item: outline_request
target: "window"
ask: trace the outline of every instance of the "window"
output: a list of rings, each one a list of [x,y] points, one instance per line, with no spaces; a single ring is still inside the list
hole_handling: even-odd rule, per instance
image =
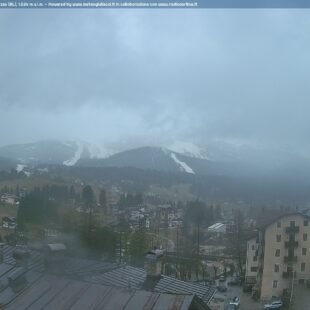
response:
[[[279,272],[279,264],[275,264],[274,267],[274,272]]]
[[[301,272],[304,272],[305,270],[305,263],[303,263],[305,262],[301,263]]]
[[[293,257],[294,255],[294,249],[293,248],[289,248],[288,251],[288,255],[289,257]]]
[[[277,235],[276,237],[276,241],[279,242],[281,242],[281,235]]]
[[[259,267],[251,267],[251,272],[257,272],[258,268]]]
[[[276,249],[275,255],[276,257],[280,257],[280,249]]]
[[[273,288],[277,288],[278,284],[278,281],[277,280],[273,280]]]
[[[291,227],[295,226],[295,221],[290,221],[290,225]]]
[[[253,261],[256,262],[257,261],[257,257],[256,254],[253,258]]]
[[[252,250],[254,251],[255,250],[255,246],[253,244],[252,246]]]
[[[307,251],[307,248],[302,248],[302,255],[306,255]]]
[[[304,220],[304,226],[308,226],[308,220]]]
[[[289,239],[290,242],[294,242],[295,240],[295,236],[294,235],[290,235],[289,238]]]
[[[304,233],[303,236],[303,241],[307,241],[307,233]]]
[[[279,220],[277,223],[277,228],[281,228],[281,222]]]

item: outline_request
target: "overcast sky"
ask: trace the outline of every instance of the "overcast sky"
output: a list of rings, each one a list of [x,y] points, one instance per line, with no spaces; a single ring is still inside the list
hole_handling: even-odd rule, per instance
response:
[[[1,10],[0,15],[0,104],[1,112],[0,131],[0,145],[56,138],[106,142],[134,140],[139,144],[169,144],[176,140],[206,143],[210,140],[216,140],[283,145],[303,148],[308,147],[310,123],[310,11],[305,10],[91,10]]]

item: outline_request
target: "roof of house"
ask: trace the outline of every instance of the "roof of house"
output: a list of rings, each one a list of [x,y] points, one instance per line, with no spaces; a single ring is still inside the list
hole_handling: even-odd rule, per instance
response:
[[[2,217],[2,221],[13,222],[17,221],[16,220],[16,218],[12,217],[4,216],[6,217]]]
[[[0,306],[5,306],[6,310],[25,309],[73,309],[77,310],[92,309],[130,309],[134,310],[141,309],[187,309],[196,302],[199,302],[194,295],[182,295],[168,294],[129,289],[130,288],[120,288],[91,283],[53,275],[44,274],[39,275],[29,271],[26,276],[28,283],[27,287],[22,290],[18,293],[14,293],[12,289],[8,287],[1,292],[0,301]],[[202,309],[210,309],[206,305]]]
[[[296,211],[296,212],[285,213],[272,219],[266,223],[262,225],[257,229],[262,230],[264,230],[271,225],[283,218],[287,217],[294,216],[298,215],[305,218],[310,219],[310,216],[308,214],[301,212]]]
[[[208,227],[208,230],[211,231],[215,231],[219,229],[223,228],[227,225],[226,224],[220,223],[216,223]]]
[[[93,260],[81,259],[70,257],[65,257],[63,271],[61,275],[50,274],[45,271],[43,255],[35,250],[29,250],[28,267],[21,272],[21,267],[16,267],[16,261],[12,255],[16,247],[2,244],[3,261],[0,265],[0,308],[5,305],[5,309],[23,309],[27,308],[36,309],[113,309],[188,309],[190,305],[199,304],[199,309],[208,309],[207,304],[212,298],[215,291],[213,287],[189,283],[166,276],[161,276],[152,292],[142,290],[146,277],[146,273],[144,269],[133,267],[126,265]],[[8,277],[16,274],[25,276],[25,286],[21,291],[15,291],[9,286]]]

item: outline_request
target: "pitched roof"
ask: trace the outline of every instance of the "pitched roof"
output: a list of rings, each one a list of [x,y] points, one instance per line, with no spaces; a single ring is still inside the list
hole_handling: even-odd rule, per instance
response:
[[[141,289],[146,278],[146,272],[144,269],[125,265],[119,268],[100,274],[92,275],[86,278],[86,281],[101,284],[115,286],[124,288],[129,287],[135,289]],[[186,294],[195,294],[205,302],[208,303],[212,298],[215,292],[214,288],[210,286],[205,286],[193,283],[191,283],[179,280],[178,279],[163,275],[159,280],[155,286],[154,291],[161,293]]]
[[[32,309],[73,309],[77,310],[90,309],[170,309],[188,309],[195,301],[194,295],[174,295],[120,288],[113,287],[89,283],[51,275],[42,275],[39,279],[26,289],[12,299],[1,298],[5,295],[8,296],[10,288],[6,289],[0,298],[0,302],[7,310],[31,308]],[[209,309],[206,305],[203,309]]]
[[[144,269],[100,261],[72,258],[66,258],[64,262],[64,272],[60,275],[51,275],[44,271],[43,257],[39,251],[29,250],[28,267],[23,273],[19,272],[20,268],[15,265],[16,261],[12,255],[17,247],[2,245],[3,261],[0,265],[0,309],[2,305],[7,309],[23,309],[27,308],[36,309],[98,309],[116,309],[120,308],[131,309],[189,309],[190,305],[196,305],[193,309],[209,309],[207,305],[215,292],[214,288],[186,282],[163,275],[152,292],[142,290],[142,286],[146,278],[146,273]],[[14,290],[9,285],[8,276],[18,274],[25,277],[25,287],[18,291]]]
[[[257,228],[260,230],[264,230],[271,225],[281,219],[285,217],[294,216],[298,215],[305,218],[309,219],[310,217],[309,215],[302,212],[292,212],[288,213],[285,213],[270,220],[266,223]]]

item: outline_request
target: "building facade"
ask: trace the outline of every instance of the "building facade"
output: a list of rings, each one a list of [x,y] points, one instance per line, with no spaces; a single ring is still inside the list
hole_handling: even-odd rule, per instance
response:
[[[279,297],[286,293],[290,294],[296,283],[304,283],[310,279],[310,218],[304,214],[298,213],[283,215],[259,230],[257,238],[257,250],[255,250],[254,238],[248,241],[246,278],[256,276],[256,283],[254,287],[254,293],[260,296],[261,300],[268,300],[273,297]]]
[[[251,285],[252,285],[256,284],[256,280],[258,269],[258,252],[259,242],[258,237],[255,236],[247,241],[247,251],[246,266],[246,270],[245,283]]]

